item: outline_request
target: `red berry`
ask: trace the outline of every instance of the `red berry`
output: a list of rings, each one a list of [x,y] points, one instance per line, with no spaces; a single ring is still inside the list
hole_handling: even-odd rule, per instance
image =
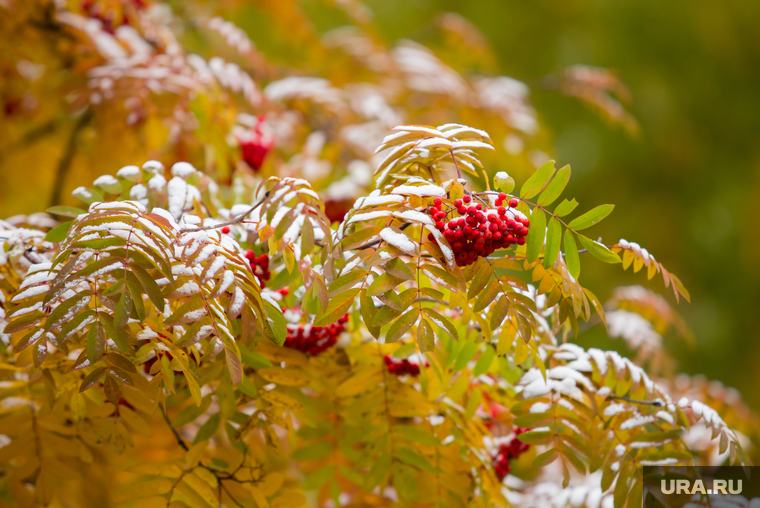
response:
[[[518,200],[514,198],[511,198],[509,202],[509,207],[514,208],[518,206]]]
[[[221,230],[222,233],[224,234],[228,234],[230,231],[230,227],[226,226],[224,226]]]
[[[466,195],[462,198],[464,203],[470,203],[471,201],[471,197],[468,195]]]
[[[435,198],[434,201],[435,206],[440,207],[442,204],[442,199],[440,198]]]
[[[462,206],[463,202],[463,200],[461,199],[456,199],[454,202],[454,206],[458,208]]]

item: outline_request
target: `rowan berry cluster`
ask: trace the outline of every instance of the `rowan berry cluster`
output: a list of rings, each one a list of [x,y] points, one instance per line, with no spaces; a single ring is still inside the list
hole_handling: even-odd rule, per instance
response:
[[[493,459],[493,465],[495,473],[500,481],[504,479],[509,473],[511,468],[509,462],[511,459],[515,459],[528,450],[530,446],[518,440],[517,436],[527,431],[528,429],[517,428],[514,433],[515,435],[511,441],[501,444],[497,453]]]
[[[321,353],[330,347],[336,344],[339,336],[345,329],[345,324],[348,320],[348,313],[334,323],[326,326],[300,325],[287,324],[288,334],[284,346],[315,356]]]
[[[249,131],[242,135],[238,135],[237,139],[242,151],[242,158],[254,171],[258,171],[262,166],[267,155],[271,151],[274,146],[274,136],[262,128],[263,120],[260,118],[257,124]]]
[[[413,376],[418,376],[420,373],[420,365],[410,362],[408,359],[398,360],[389,355],[385,355],[384,360],[387,368],[390,373],[398,375],[407,374]]]
[[[257,257],[252,250],[248,250],[244,256],[249,260],[250,267],[254,274],[257,278],[261,287],[265,288],[265,281],[269,280],[271,276],[269,269],[269,259],[267,253]]]
[[[502,205],[507,198],[506,194],[500,193],[495,202],[495,208],[485,207],[480,203],[472,203],[472,196],[466,195],[461,199],[456,199],[449,210],[443,210],[443,202],[441,198],[435,198],[434,205],[427,211],[435,221],[436,228],[441,231],[453,249],[457,266],[465,266],[471,264],[479,257],[485,257],[497,250],[507,248],[514,244],[523,245],[529,230],[529,220],[514,209],[518,204],[518,200],[513,198],[507,202],[507,206]],[[446,221],[447,216],[455,211],[461,216]],[[433,233],[427,235],[431,241],[435,241]]]

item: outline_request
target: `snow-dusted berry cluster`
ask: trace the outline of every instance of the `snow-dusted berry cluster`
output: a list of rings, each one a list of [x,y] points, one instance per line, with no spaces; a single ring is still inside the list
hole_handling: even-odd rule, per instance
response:
[[[508,475],[511,469],[509,462],[511,459],[515,459],[528,450],[530,446],[518,440],[517,436],[529,430],[527,429],[516,428],[513,439],[500,445],[499,450],[493,459],[493,463],[494,471],[499,479],[502,480]]]
[[[261,287],[265,288],[265,281],[269,280],[271,276],[269,269],[269,258],[267,254],[263,254],[257,257],[252,250],[247,250],[245,256],[249,261],[250,267],[254,274],[257,278]]]
[[[389,372],[398,375],[403,375],[405,374],[413,376],[418,376],[420,373],[420,365],[409,361],[408,359],[397,360],[389,355],[384,355],[384,361]]]
[[[497,250],[507,248],[514,244],[523,245],[529,230],[529,220],[514,209],[518,204],[517,198],[509,200],[506,207],[502,205],[508,196],[501,192],[495,202],[496,208],[485,207],[480,203],[472,203],[472,198],[468,195],[454,201],[452,206],[444,211],[442,198],[435,198],[433,207],[429,208],[428,212],[435,221],[436,228],[441,231],[451,246],[458,266],[465,266],[471,264],[479,257],[485,257]],[[447,217],[455,212],[461,216],[446,221]],[[431,241],[435,241],[432,233],[427,236]]]
[[[284,346],[315,356],[336,344],[339,336],[345,329],[345,324],[348,320],[348,313],[336,322],[326,326],[300,325],[287,324],[288,334]]]

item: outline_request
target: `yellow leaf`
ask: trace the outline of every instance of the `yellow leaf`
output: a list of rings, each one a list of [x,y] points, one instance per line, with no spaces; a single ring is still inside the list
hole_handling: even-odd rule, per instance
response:
[[[160,476],[168,478],[179,478],[182,473],[182,469],[175,464],[170,463],[162,464],[151,464],[147,463],[145,464],[137,464],[126,469],[127,472],[140,475],[149,475]]]
[[[291,396],[276,390],[269,391],[264,391],[260,392],[260,397],[271,404],[281,407],[293,412],[303,412],[304,409],[300,402]]]
[[[199,475],[199,471],[206,471],[200,468],[195,470],[194,470],[192,474],[186,475],[183,479],[205,502],[212,506],[218,506],[218,501],[216,493],[214,489],[206,480]]]
[[[124,421],[133,429],[139,433],[148,436],[152,436],[152,431],[149,424],[138,414],[131,409],[125,406],[120,406],[119,410],[119,414]]]
[[[187,452],[185,459],[187,465],[192,468],[196,467],[198,465],[201,455],[208,445],[210,441],[202,441],[192,446]]]
[[[278,367],[274,367],[266,369],[260,369],[256,372],[267,381],[286,386],[300,387],[309,384],[310,378],[305,372],[294,369],[285,369]]]
[[[258,488],[264,496],[269,497],[273,495],[278,491],[279,491],[283,484],[285,479],[283,474],[275,471],[262,478],[257,485]]]
[[[146,498],[139,498],[122,503],[116,506],[118,508],[165,508],[167,504],[167,498],[163,496],[153,496]]]

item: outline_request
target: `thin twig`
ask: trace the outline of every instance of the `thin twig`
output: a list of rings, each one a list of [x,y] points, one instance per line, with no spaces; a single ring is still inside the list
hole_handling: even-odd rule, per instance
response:
[[[87,109],[80,117],[74,127],[70,135],[56,170],[50,201],[49,202],[51,207],[59,204],[61,200],[63,187],[77,147],[77,141],[80,133],[93,118],[92,110]]]
[[[614,400],[620,400],[631,403],[637,404],[648,405],[657,407],[661,407],[665,404],[659,401],[645,401],[633,399],[627,397],[617,396],[610,395],[606,398]]]
[[[262,199],[245,212],[228,221],[207,226],[203,226],[192,228],[184,228],[180,230],[180,233],[185,233],[209,230],[216,229],[240,223],[249,215],[260,206],[262,205],[270,193],[268,191]]]
[[[173,426],[170,420],[162,403],[158,403],[159,407],[161,411],[163,417],[168,426],[174,435],[174,436],[178,443],[178,445],[186,451],[188,451],[189,447],[179,434],[177,430]]]

